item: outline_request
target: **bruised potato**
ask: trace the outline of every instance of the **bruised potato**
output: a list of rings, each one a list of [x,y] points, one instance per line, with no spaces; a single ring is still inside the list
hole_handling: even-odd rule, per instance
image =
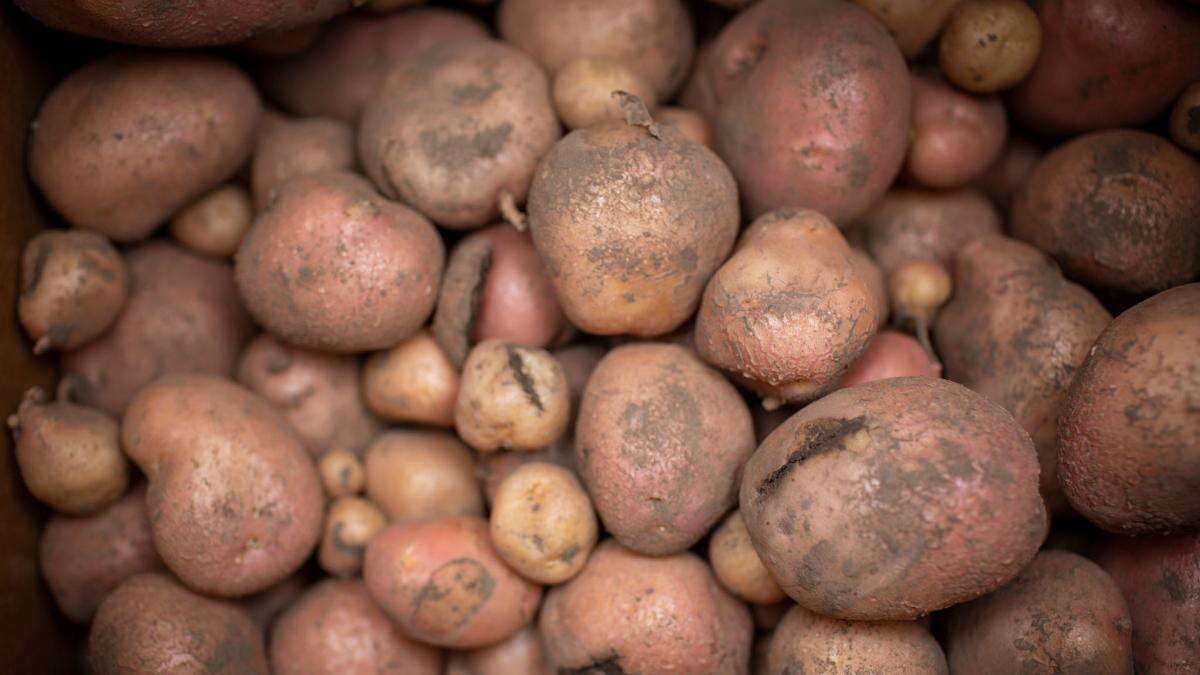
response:
[[[354,130],[343,122],[321,118],[305,118],[294,120],[286,120],[262,134],[257,143],[251,166],[251,179],[255,208],[260,212],[276,197],[281,186],[292,178],[328,171],[353,170],[356,164]]]
[[[219,257],[230,257],[236,252],[242,239],[251,226],[254,216],[254,208],[249,194],[245,188],[237,184],[227,184],[211,191],[175,215],[168,226],[173,237],[186,247],[198,253]]]
[[[454,409],[459,387],[459,375],[454,365],[427,330],[421,329],[411,337],[392,348],[372,354],[363,365],[361,378],[366,404],[373,413],[388,420],[451,428],[454,423]]]
[[[455,515],[480,516],[485,511],[471,452],[453,434],[431,430],[391,430],[378,436],[365,452],[366,494],[393,521],[417,520]]]
[[[455,425],[459,435],[468,445],[482,452],[501,450],[533,451],[549,446],[563,436],[569,422],[570,402],[565,373],[553,356],[546,351],[489,339],[473,348],[464,363],[455,411]]]
[[[331,502],[326,514],[324,531],[318,550],[318,563],[323,570],[333,576],[346,577],[358,574],[361,568],[364,550],[372,538],[387,525],[387,518],[373,503],[358,497],[348,496],[338,498]]]
[[[784,600],[786,596],[765,567],[754,548],[743,520],[739,511],[735,510],[713,531],[709,541],[708,553],[709,561],[715,575],[724,587],[740,599],[758,605],[768,605]]]
[[[628,67],[619,62],[604,59],[588,58],[579,58],[568,63],[554,74],[552,90],[552,96],[556,112],[568,129],[578,129],[606,121],[624,120],[624,114],[618,98],[613,95],[616,91],[624,91],[638,97],[649,107],[654,107],[655,93],[649,84]]]
[[[870,622],[841,620],[820,615],[801,606],[794,606],[788,610],[770,637],[764,674],[779,675],[795,672],[827,672],[833,663],[840,672],[906,675],[912,673],[947,675],[950,671],[940,645],[927,629],[917,622],[903,621]]]

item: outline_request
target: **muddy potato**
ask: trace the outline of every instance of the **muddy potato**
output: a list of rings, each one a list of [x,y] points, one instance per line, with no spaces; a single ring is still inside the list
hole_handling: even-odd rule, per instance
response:
[[[478,517],[456,516],[393,524],[374,538],[368,546],[364,562],[363,577],[371,596],[407,635],[427,643],[462,649],[488,646],[505,640],[531,621],[541,599],[541,587],[527,581],[508,568],[497,555],[489,539],[487,521]]]
[[[35,341],[33,352],[39,354],[51,349],[63,350],[76,348],[99,336],[112,325],[126,302],[129,280],[125,264],[112,244],[103,235],[81,230],[46,230],[30,240],[22,253],[20,292],[17,303],[17,313],[24,331]]]
[[[364,458],[366,477],[366,495],[393,521],[416,520],[455,515],[482,516],[483,502],[471,452],[452,434],[440,431],[424,430],[391,430],[380,435],[367,449]]]
[[[175,215],[169,223],[169,230],[173,237],[186,247],[198,253],[219,257],[230,257],[235,253],[254,219],[254,209],[248,191],[240,185],[231,183],[214,189]]]
[[[736,502],[737,475],[754,448],[752,421],[740,394],[719,374],[680,346],[655,343],[637,343],[613,348],[597,366],[585,388],[576,426],[575,445],[580,472],[606,529],[626,547],[653,556],[683,551],[701,539]]]
[[[74,381],[74,396],[82,403],[119,416],[135,393],[149,382],[167,373],[194,372],[228,375],[233,372],[240,350],[253,333],[253,324],[241,304],[229,264],[197,255],[166,241],[150,241],[123,254],[130,277],[130,293],[124,308],[109,331],[78,349],[62,354],[63,373]]]
[[[907,334],[892,330],[882,330],[873,337],[867,348],[859,358],[844,374],[838,384],[838,388],[844,388],[867,382],[897,377],[916,376],[940,377],[942,369],[941,364],[915,339]]]
[[[268,668],[262,633],[244,609],[229,602],[207,598],[188,590],[167,574],[147,573],[130,577],[105,598],[98,609],[87,640],[87,661],[95,675],[172,672],[185,667],[207,673],[234,675],[268,674]]]
[[[357,575],[361,568],[364,551],[370,540],[387,525],[387,517],[373,504],[365,499],[350,496],[335,499],[329,506],[325,520],[324,531],[318,551],[318,563],[324,571],[334,576],[345,577]]]
[[[468,445],[481,452],[501,450],[532,451],[547,447],[562,437],[569,422],[570,400],[564,371],[551,354],[545,351],[496,340],[487,340],[473,348],[464,363],[455,410],[455,426],[459,435]]]
[[[367,406],[374,414],[391,421],[406,422],[451,428],[454,423],[454,409],[459,387],[459,375],[454,365],[427,330],[421,329],[411,337],[392,348],[372,354],[364,364],[362,372],[363,391]]]
[[[698,353],[709,363],[734,374],[745,384],[766,398],[763,405],[809,401],[833,389],[844,371],[861,355],[887,315],[887,303],[879,271],[865,255],[849,247],[837,227],[820,213],[803,209],[782,209],[758,218],[743,235],[733,256],[719,269],[707,286],[696,320],[695,339]]]
[[[118,52],[89,63],[67,77],[47,96],[33,124],[29,150],[29,173],[52,207],[73,225],[101,233],[119,242],[143,239],[179,209],[232,176],[247,158],[263,106],[250,80],[232,64],[217,57],[195,53]]]
[[[1070,277],[1094,288],[1138,297],[1188,282],[1200,275],[1200,229],[1195,224],[1200,214],[1200,163],[1159,136],[1136,130],[1108,130],[1078,137],[1055,148],[1041,160],[1014,201],[1010,226],[1013,236],[1031,243],[1054,257]]]
[[[538,160],[562,134],[551,101],[548,77],[531,58],[503,42],[481,39],[467,39],[439,44],[397,65],[364,110],[358,137],[359,156],[368,175],[385,195],[400,199],[445,228],[474,229],[494,220],[501,214],[500,202],[523,203]]]
[[[281,187],[270,208],[259,216],[235,257],[237,283],[249,311],[268,331],[291,344],[328,351],[351,352],[391,347],[414,333],[431,314],[440,281],[445,251],[438,233],[424,217],[405,206],[381,197],[365,179],[345,171],[297,177]]]
[[[263,135],[258,141],[251,164],[251,179],[255,208],[261,212],[276,196],[280,187],[292,178],[328,171],[353,170],[356,164],[354,130],[346,123],[326,118],[306,118],[285,121]]]
[[[968,242],[987,235],[1002,233],[1001,217],[984,196],[974,189],[942,192],[898,188],[888,193],[861,218],[854,233],[885,275],[889,276],[902,266],[916,260],[936,262],[947,270],[953,270],[957,251]]]
[[[937,35],[961,0],[853,0],[872,13],[887,29],[906,58],[912,58],[919,55],[927,44]]]
[[[712,130],[702,114],[690,109],[676,106],[660,106],[654,110],[653,117],[658,123],[675,127],[684,137],[711,149],[713,145]]]
[[[587,493],[571,471],[555,464],[532,461],[516,469],[500,484],[493,502],[490,517],[491,539],[500,557],[521,575],[535,582],[548,585],[559,584],[575,576],[584,566],[598,538],[597,520]]]
[[[548,592],[539,621],[550,664],[560,672],[619,672],[651,675],[663,673],[728,674],[744,675],[749,672],[752,626],[748,610],[722,588],[702,560],[688,551],[664,557],[651,557],[632,552],[610,539],[600,544],[581,573],[571,581]]]
[[[1196,499],[1200,476],[1200,420],[1196,403],[1200,393],[1200,372],[1196,358],[1200,351],[1200,282],[1162,292],[1125,311],[1103,330],[1074,378],[1058,419],[1059,474],[1064,492],[1076,511],[1103,529],[1132,536],[1192,529],[1200,524],[1200,500]]]
[[[250,343],[242,355],[237,374],[238,382],[269,401],[293,427],[314,457],[333,449],[361,451],[381,427],[367,410],[360,392],[358,360],[354,356],[327,353],[295,347],[285,344],[265,332]]]
[[[769,605],[783,600],[786,596],[765,567],[754,548],[739,511],[735,510],[713,531],[709,541],[708,558],[714,573],[723,586],[741,600],[758,605]]]
[[[939,313],[934,331],[939,354],[946,368],[946,377],[985,395],[1007,409],[1032,438],[1039,457],[1041,491],[1052,513],[1062,516],[1069,510],[1058,479],[1057,421],[1071,381],[1098,336],[1113,318],[1085,288],[1066,280],[1051,260],[1028,244],[1002,237],[987,237],[967,244],[959,253],[955,277],[955,296]]]
[[[944,379],[907,377],[871,382],[835,392],[804,408],[774,431],[745,465],[739,506],[757,552],[786,593],[801,605],[825,615],[850,620],[910,619],[985,594],[1012,579],[1037,551],[1047,532],[1047,516],[1038,491],[1038,459],[1028,436],[1005,410],[985,397]],[[844,504],[861,505],[849,511]]]
[[[946,658],[938,642],[921,623],[908,621],[854,622],[826,617],[794,605],[783,617],[770,638],[763,675],[782,675],[795,672],[830,672],[835,666],[838,672],[855,673],[947,675],[949,671]]]
[[[612,94],[617,91],[624,91],[639,97],[647,107],[653,107],[656,99],[653,88],[633,70],[623,63],[609,59],[584,57],[569,62],[554,74],[552,86],[552,96],[555,109],[560,119],[568,129],[577,129],[608,121],[619,121],[625,119],[619,98]]]
[[[147,501],[156,548],[166,564],[187,586],[211,596],[236,597],[263,590],[295,571],[312,551],[320,535],[324,498],[314,466],[297,435],[267,401],[225,379],[203,375],[169,375],[145,387],[133,399],[122,421],[122,442],[128,456],[149,478]]]
[[[324,453],[318,462],[318,471],[324,488],[328,495],[335,498],[354,495],[362,492],[366,483],[365,469],[363,463],[355,453],[341,449],[335,449]]]
[[[489,647],[452,653],[448,658],[446,675],[551,675],[547,665],[540,634],[534,626],[527,626],[503,642]]]
[[[1044,153],[1040,145],[1027,137],[1017,135],[1010,138],[1003,152],[982,175],[973,182],[973,187],[980,189],[1001,209],[1008,210],[1014,197],[1023,186],[1042,157]]]
[[[1171,114],[1169,122],[1169,130],[1171,137],[1180,147],[1193,153],[1200,153],[1200,79],[1187,87],[1179,97]]]
[[[969,0],[959,3],[946,24],[938,46],[939,65],[947,78],[962,89],[978,94],[989,94],[1010,88],[1022,81],[1033,70],[1041,48],[1042,34],[1037,15],[1028,3],[1017,0]]]
[[[995,97],[980,97],[962,92],[935,74],[915,71],[912,78],[912,138],[905,165],[906,175],[916,183],[931,188],[948,189],[962,186],[981,175],[1001,155],[1007,135],[1007,121],[1002,103]]]

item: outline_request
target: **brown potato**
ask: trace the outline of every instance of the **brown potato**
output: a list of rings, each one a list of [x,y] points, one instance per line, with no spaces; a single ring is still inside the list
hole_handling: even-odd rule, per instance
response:
[[[775,604],[787,597],[761,561],[750,540],[748,532],[739,511],[735,510],[713,531],[709,541],[708,557],[715,576],[726,589],[745,602],[761,605]]]
[[[917,376],[939,377],[942,370],[941,364],[914,338],[901,332],[890,330],[882,330],[874,336],[862,356],[844,373],[836,388],[845,388],[868,382],[896,377]]]
[[[1033,69],[1041,49],[1042,33],[1037,15],[1028,3],[1018,0],[969,0],[959,3],[946,24],[938,46],[939,64],[946,77],[957,86],[975,94],[990,94],[1010,88],[1021,82]]]
[[[504,641],[489,647],[452,653],[448,659],[446,675],[551,675],[546,660],[540,634],[534,626],[527,626]]]
[[[973,182],[973,186],[983,191],[1001,209],[1008,210],[1015,196],[1024,185],[1045,152],[1038,144],[1025,136],[1011,136],[1000,156],[983,174]]]
[[[406,637],[390,623],[387,617],[373,602],[361,580],[326,580],[316,585],[280,616],[271,633],[270,656],[272,670],[278,675],[310,675],[317,673],[348,675],[441,675],[442,655],[439,650]]]
[[[22,327],[35,342],[33,352],[38,355],[52,349],[63,350],[76,348],[94,339],[108,329],[116,320],[126,301],[129,283],[127,270],[118,252],[106,238],[98,234],[81,230],[47,230],[37,235],[26,244],[21,260],[22,275],[17,310]]]
[[[561,133],[551,100],[548,78],[531,58],[503,42],[480,39],[465,39],[437,45],[398,65],[365,108],[359,131],[359,153],[366,172],[385,195],[403,200],[441,226],[453,229],[475,229],[498,218],[503,195],[517,204],[524,201],[538,159],[550,149]]]
[[[858,4],[868,10],[887,28],[905,57],[912,58],[919,55],[925,47],[942,29],[961,0],[853,0]]]
[[[917,673],[932,675],[947,675],[950,671],[941,647],[928,630],[916,622],[903,621],[873,622],[850,622],[824,616],[794,605],[784,616],[770,639],[764,674],[777,674],[815,672],[872,673],[902,675]]]
[[[656,101],[655,92],[649,83],[625,63],[609,59],[584,57],[568,62],[553,75],[552,96],[555,109],[560,119],[568,129],[577,129],[608,121],[622,121],[625,116],[619,99],[613,92],[624,91],[640,98],[647,107],[653,107]]]
[[[613,348],[599,364],[586,385],[576,427],[576,454],[581,474],[606,529],[626,547],[652,556],[681,552],[699,541],[735,503],[739,469],[755,448],[751,417],[740,395],[719,373],[700,362],[692,353],[680,346],[654,343],[637,343]]]
[[[496,554],[489,539],[487,521],[481,518],[458,516],[393,524],[373,539],[366,551],[363,577],[371,596],[406,634],[427,643],[456,648],[475,648],[499,643],[515,633],[532,620],[541,598],[541,588],[525,580],[507,567]]]
[[[630,551],[611,539],[601,543],[579,576],[548,592],[539,622],[551,666],[561,672],[590,672],[658,674],[673,673],[743,675],[749,672],[752,626],[748,610],[719,586],[705,562],[688,551],[665,557],[649,557]]]
[[[354,495],[362,492],[366,483],[366,477],[364,465],[355,453],[341,449],[334,449],[323,454],[318,462],[318,470],[322,483],[328,495],[335,498]]]
[[[89,63],[70,75],[46,98],[33,124],[29,150],[29,172],[53,208],[71,224],[99,232],[119,242],[143,239],[179,209],[231,177],[247,159],[263,106],[250,80],[232,64],[217,57],[196,53],[117,52]]]
[[[374,414],[391,421],[407,422],[452,428],[454,422],[454,409],[459,387],[459,376],[454,365],[427,330],[421,329],[411,337],[390,349],[374,353],[366,361],[362,370],[363,391],[367,406]]]
[[[280,187],[292,178],[329,171],[353,171],[356,163],[354,131],[347,123],[325,118],[304,118],[285,121],[260,137],[255,150],[251,167],[251,180],[255,209],[261,212],[278,194]]]
[[[1169,121],[1169,130],[1171,137],[1180,147],[1193,153],[1200,153],[1200,79],[1187,87],[1177,100]]]
[[[950,189],[962,186],[980,176],[1001,155],[1007,135],[1007,120],[999,98],[974,96],[958,90],[935,74],[915,72],[912,78],[912,138],[905,165],[905,174],[917,184],[932,188]]]
[[[27,391],[16,413],[7,420],[14,437],[16,462],[25,485],[33,496],[58,511],[74,515],[90,514],[114,503],[124,494],[129,482],[129,467],[120,445],[118,425],[111,417],[100,411],[63,400],[48,402],[44,391],[36,387]]]
[[[499,486],[511,473],[528,463],[539,462],[552,463],[567,469],[579,477],[572,440],[564,438],[546,448],[533,452],[504,451],[484,454],[477,457],[476,474],[481,480],[486,501],[490,505],[494,503]]]
[[[553,356],[546,351],[495,340],[488,340],[473,347],[464,364],[455,411],[455,426],[460,437],[473,448],[481,452],[501,450],[532,451],[547,447],[562,437],[569,422],[570,402],[565,373]]]
[[[105,598],[98,610],[88,638],[87,657],[92,672],[98,675],[116,675],[120,673],[154,673],[186,671],[233,675],[268,674],[268,668],[262,633],[244,609],[229,602],[207,598],[189,591],[168,575],[159,573],[147,573],[130,577]]]
[[[392,430],[382,434],[366,449],[365,458],[367,496],[393,521],[416,520],[456,515],[481,516],[485,512],[471,452],[453,435],[442,431]]]
[[[836,226],[818,212],[802,209],[781,209],[756,219],[743,235],[733,256],[719,269],[707,286],[696,320],[695,339],[698,353],[709,363],[735,374],[739,380],[764,397],[764,405],[771,407],[783,402],[805,402],[833,389],[844,371],[857,360],[887,316],[887,303],[879,271],[865,255],[850,248]]]
[[[237,252],[236,279],[248,309],[264,327],[280,338],[295,345],[330,351],[349,352],[388,348],[413,334],[432,313],[443,266],[444,245],[429,221],[408,207],[381,197],[366,180],[349,172],[306,175],[287,181],[270,207],[260,215]]]
[[[38,560],[41,573],[59,609],[72,621],[84,623],[90,621],[104,597],[127,578],[139,573],[155,571],[163,565],[154,547],[150,523],[146,511],[145,488],[136,488],[111,505],[91,515],[82,517],[51,516],[42,532]]]
[[[587,493],[572,471],[557,465],[543,462],[530,462],[516,469],[500,484],[492,504],[490,519],[491,539],[500,557],[521,575],[535,582],[548,585],[559,584],[575,576],[582,569],[598,538],[597,520]]]
[[[197,255],[166,241],[153,241],[129,250],[124,256],[130,277],[130,292],[126,305],[109,331],[78,349],[62,354],[63,373],[74,382],[74,394],[80,402],[116,416],[121,414],[134,394],[146,384],[166,373],[191,372],[231,375],[242,347],[253,333],[253,324],[240,302],[230,264]]]
[[[335,499],[329,506],[325,520],[324,531],[318,551],[318,563],[322,569],[333,576],[344,577],[357,575],[361,569],[364,552],[371,539],[387,526],[387,518],[375,505],[365,499],[349,496]]]
[[[1200,217],[1200,163],[1157,135],[1131,130],[1110,130],[1085,135],[1058,146],[1041,160],[1014,201],[1010,226],[1013,236],[1033,244],[1055,258],[1067,274],[1092,288],[1141,296],[1191,281],[1200,275],[1200,229],[1195,224]]]
[[[328,450],[341,449],[358,452],[367,445],[381,427],[367,410],[360,391],[358,360],[353,356],[334,354],[288,346],[265,332],[250,343],[242,355],[236,378],[238,382],[269,401],[292,426],[315,458]]]
[[[235,253],[254,219],[254,209],[248,191],[239,184],[227,184],[211,191],[175,215],[169,223],[169,231],[175,239],[188,248],[198,253],[220,257],[230,257]]]
[[[122,421],[122,443],[128,455],[149,478],[147,500],[156,548],[169,568],[189,587],[212,596],[235,597],[266,589],[296,570],[312,551],[320,535],[324,496],[313,464],[293,431],[265,400],[225,379],[202,375],[168,375],[143,388],[132,401]]]
[[[835,392],[806,407],[769,435],[745,466],[740,495],[741,512],[759,556],[786,593],[802,605],[827,616],[855,620],[909,619],[988,593],[1013,578],[1034,555],[1047,534],[1047,516],[1038,491],[1038,461],[1030,438],[1001,406],[953,382],[927,377],[906,377],[871,382]]]
[[[1005,675],[1013,673],[1109,673],[1116,675],[1133,673],[1130,615],[1120,591],[1110,576],[1094,563],[1078,555],[1064,551],[1042,552],[1010,583],[989,595],[951,609],[948,622],[948,660],[954,672]]]
[[[1074,378],[1059,416],[1058,431],[1059,473],[1065,495],[1080,514],[1103,529],[1129,535],[1137,535],[1194,529],[1200,522],[1200,500],[1196,499],[1200,476],[1200,424],[1196,424],[1197,401],[1200,396],[1200,368],[1196,367],[1200,346],[1200,282],[1162,292],[1122,313],[1101,333]]]
[[[659,123],[674,127],[685,137],[710,149],[713,147],[712,131],[709,124],[702,114],[688,108],[675,106],[660,106],[654,109],[653,117]]]

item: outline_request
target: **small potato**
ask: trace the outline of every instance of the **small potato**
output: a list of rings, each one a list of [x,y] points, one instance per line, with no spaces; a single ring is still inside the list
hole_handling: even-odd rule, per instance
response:
[[[59,609],[72,621],[83,623],[89,622],[105,596],[127,578],[139,573],[155,571],[162,568],[162,562],[154,548],[151,527],[147,514],[145,488],[136,488],[111,505],[91,515],[82,517],[51,516],[42,532],[38,560],[41,573]]]
[[[912,85],[913,96],[912,113],[913,134],[905,165],[906,175],[918,184],[931,188],[948,189],[960,187],[980,176],[1001,154],[1007,134],[1007,121],[1002,103],[995,97],[983,98],[960,92],[938,76],[925,73],[914,73]]]
[[[1019,136],[1011,137],[999,157],[972,185],[981,190],[1001,209],[1008,210],[1014,197],[1024,185],[1045,152],[1040,145],[1027,137]]]
[[[919,673],[926,675],[948,675],[947,659],[937,641],[920,623],[905,621],[867,622],[850,622],[824,616],[794,605],[783,617],[771,636],[763,675],[785,675],[789,673],[828,672],[861,673],[900,675]],[[984,671],[964,670],[971,673]]]
[[[330,503],[326,516],[323,535],[318,552],[318,563],[322,569],[333,576],[344,577],[357,575],[361,569],[364,550],[372,538],[387,525],[387,518],[375,505],[364,499],[352,496],[338,498]]]
[[[483,502],[471,452],[453,435],[442,431],[393,430],[381,434],[367,449],[364,456],[367,497],[393,521],[417,520],[456,515],[482,516],[484,511]]]
[[[918,56],[929,42],[939,33],[961,0],[853,0],[859,5],[871,12],[879,21],[885,25],[906,58],[912,58]]]
[[[516,469],[498,487],[490,515],[491,539],[500,557],[521,575],[535,582],[548,585],[559,584],[575,576],[584,566],[598,538],[598,524],[587,493],[571,471],[555,464],[532,461]]]
[[[858,222],[856,233],[864,248],[880,267],[885,276],[889,276],[905,264],[919,260],[939,263],[945,270],[953,270],[957,252],[968,242],[981,237],[1002,232],[1001,219],[995,208],[977,190],[961,190],[950,192],[936,192],[900,188],[891,191]]]
[[[33,350],[36,355],[52,349],[63,350],[76,348],[96,338],[113,324],[126,302],[129,284],[128,273],[120,255],[108,240],[101,235],[83,230],[47,230],[34,237],[26,246],[21,259],[22,275],[17,311],[22,327],[35,342]]]
[[[569,62],[554,74],[552,90],[552,96],[556,112],[568,129],[577,129],[608,121],[619,121],[625,119],[619,98],[613,95],[615,91],[624,91],[640,98],[648,108],[655,105],[655,93],[651,86],[630,68],[620,62],[606,59],[584,57]]]
[[[270,402],[294,428],[314,458],[333,448],[360,452],[378,431],[380,426],[367,410],[360,391],[358,360],[352,356],[327,353],[288,346],[265,332],[249,344],[243,353],[237,372],[237,381]]]
[[[415,423],[443,427],[452,427],[454,423],[454,409],[459,387],[459,375],[454,365],[428,331],[423,328],[411,337],[392,348],[372,354],[363,365],[362,374],[363,391],[367,406],[378,416],[391,421]]]
[[[883,330],[875,335],[861,357],[845,372],[838,384],[838,388],[845,388],[868,382],[898,377],[917,376],[940,377],[942,367],[926,349],[915,339],[907,334],[891,330]]]
[[[271,631],[270,660],[273,672],[279,675],[441,675],[442,655],[439,650],[406,637],[390,623],[387,617],[373,602],[361,580],[325,580],[314,586],[281,615]]]
[[[942,71],[949,80],[966,91],[978,94],[992,94],[1012,87],[1021,82],[1033,69],[1041,49],[1042,31],[1037,15],[1028,3],[1018,0],[967,0],[958,4],[945,27],[938,46],[939,62]]]
[[[364,563],[363,578],[372,597],[407,635],[427,643],[462,649],[488,646],[507,639],[532,620],[541,598],[541,588],[525,580],[507,567],[497,555],[489,539],[487,521],[477,517],[447,517],[436,519],[393,524],[375,537],[368,546]]]
[[[211,191],[175,215],[169,223],[170,232],[181,244],[198,253],[220,257],[230,257],[236,252],[242,239],[250,227],[254,218],[254,210],[248,191],[239,184],[228,184]]]
[[[468,445],[481,452],[501,450],[532,451],[547,447],[563,436],[569,421],[570,403],[565,374],[553,356],[546,351],[489,339],[473,348],[464,364],[455,411],[455,425],[459,435]]]
[[[511,637],[493,646],[452,653],[448,659],[446,675],[551,675],[547,664],[540,634],[534,626],[526,626]]]
[[[176,672],[183,669],[230,675],[265,674],[269,672],[262,633],[245,610],[229,602],[211,599],[189,591],[167,574],[147,573],[131,577],[118,586],[101,604],[93,621],[87,643],[87,661],[95,675]]]
[[[1171,114],[1169,125],[1169,131],[1172,139],[1182,148],[1193,153],[1200,153],[1200,80],[1188,86],[1179,97]]]
[[[758,605],[767,605],[779,602],[787,597],[761,561],[751,542],[740,512],[735,510],[714,530],[709,541],[708,556],[714,573],[723,586],[741,600]]]
[[[653,111],[653,117],[656,122],[674,127],[685,137],[710,149],[713,147],[712,132],[710,125],[700,113],[687,108],[675,106],[660,106]]]
[[[318,470],[322,483],[328,495],[335,498],[355,495],[363,491],[366,483],[365,469],[362,462],[355,453],[340,449],[329,451],[322,455],[318,463]]]
[[[73,225],[96,231],[120,242],[144,239],[176,211],[231,177],[247,159],[263,107],[250,79],[226,60],[200,53],[124,51],[99,58],[71,74],[48,95],[33,123],[29,151],[29,173],[54,209]]]
[[[291,178],[329,171],[352,171],[356,164],[354,130],[346,123],[324,118],[306,118],[285,121],[259,138],[251,166],[251,181],[255,209],[260,212],[277,196],[279,188]]]
[[[749,672],[752,626],[748,610],[722,588],[702,560],[688,551],[664,557],[651,557],[632,552],[611,539],[601,543],[582,572],[571,581],[549,591],[538,621],[551,667],[560,672],[638,673],[652,675],[684,672],[697,675],[745,675]]]
[[[129,482],[129,467],[120,445],[118,424],[112,418],[100,411],[63,400],[47,403],[45,392],[36,387],[27,391],[16,413],[7,420],[13,434],[17,464],[26,487],[33,496],[60,512],[73,515],[87,515],[112,504],[124,494]]]
[[[552,463],[567,469],[578,476],[572,441],[564,438],[548,447],[534,452],[499,452],[480,455],[476,467],[476,473],[482,482],[485,499],[489,505],[494,503],[500,485],[510,474],[526,464],[537,462]]]

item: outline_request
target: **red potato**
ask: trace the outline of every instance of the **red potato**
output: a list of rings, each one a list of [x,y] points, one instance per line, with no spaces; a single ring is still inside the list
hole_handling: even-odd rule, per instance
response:
[[[277,194],[279,188],[291,178],[328,171],[353,170],[356,163],[354,130],[347,124],[325,118],[306,118],[284,121],[259,138],[251,164],[251,183],[256,211],[261,212]]]
[[[1002,103],[995,97],[981,97],[962,92],[937,75],[915,72],[912,78],[912,116],[913,134],[906,161],[905,172],[915,182],[926,187],[945,189],[960,187],[980,176],[1001,154],[1007,135],[1007,120]]]
[[[548,668],[540,634],[534,626],[527,626],[503,642],[493,646],[467,651],[452,653],[448,659],[446,675],[551,675],[552,671]]]
[[[912,58],[919,55],[925,47],[939,32],[961,0],[853,0],[872,13],[879,21],[885,25],[906,58]]]
[[[934,358],[917,340],[907,334],[891,330],[883,330],[875,335],[861,356],[844,374],[838,384],[838,388],[845,388],[868,382],[898,377],[917,376],[939,377],[943,368]]]
[[[198,253],[220,257],[231,257],[238,248],[242,239],[253,223],[254,209],[249,192],[241,184],[231,183],[214,189],[175,215],[170,222],[169,229],[172,236],[183,245]]]
[[[1001,216],[982,194],[975,190],[961,190],[950,192],[938,192],[898,188],[889,192],[861,218],[851,234],[872,257],[887,277],[905,265],[914,261],[936,262],[948,271],[953,270],[957,253],[968,241],[1002,232]]]
[[[770,637],[765,666],[761,673],[775,675],[813,672],[872,673],[902,675],[913,673],[932,675],[947,675],[950,671],[940,645],[927,629],[916,622],[852,622],[826,617],[799,606],[791,606]]]

